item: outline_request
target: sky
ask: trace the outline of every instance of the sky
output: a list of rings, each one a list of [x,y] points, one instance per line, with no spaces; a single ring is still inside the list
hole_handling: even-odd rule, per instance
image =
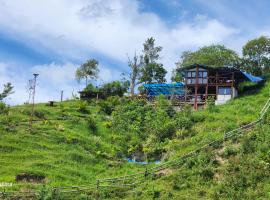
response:
[[[129,69],[127,64],[128,56],[132,57],[135,53],[140,54],[145,40],[150,37],[155,37],[157,46],[162,46],[161,61],[168,72],[167,78],[168,82],[171,72],[183,51],[189,50],[193,51],[205,45],[218,44],[223,44],[241,54],[241,48],[249,40],[263,35],[270,36],[270,17],[269,13],[270,1],[265,0],[158,0],[32,0],[0,0],[0,92],[6,82],[11,82],[14,86],[14,93],[5,102],[12,104],[20,104],[25,103],[28,97],[26,88],[28,80],[32,78],[34,73],[39,73],[36,97],[37,102],[45,102],[51,100],[59,101],[61,89],[63,90],[65,100],[84,87],[74,79],[76,69],[88,59],[94,58],[98,60],[100,69],[99,80],[94,84],[100,84],[119,79],[122,72],[127,73]]]

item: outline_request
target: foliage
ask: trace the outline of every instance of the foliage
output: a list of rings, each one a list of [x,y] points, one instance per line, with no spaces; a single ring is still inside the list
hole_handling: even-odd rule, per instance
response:
[[[123,82],[117,81],[113,81],[109,83],[105,83],[100,89],[99,87],[100,93],[100,94],[106,98],[107,97],[112,96],[116,96],[123,97],[123,96],[127,91],[129,87],[129,82],[127,81]]]
[[[166,81],[165,78],[167,72],[164,68],[162,63],[158,63],[158,61],[160,57],[159,53],[161,52],[162,48],[161,46],[155,46],[155,39],[152,37],[146,40],[143,46],[144,46],[143,53],[143,58],[144,62],[143,63],[143,68],[142,66],[141,71],[140,82],[148,84],[153,83],[162,83]]]
[[[86,87],[88,84],[88,78],[93,79],[98,77],[98,71],[99,73],[98,66],[99,62],[98,61],[94,59],[89,59],[91,60],[88,60],[79,67],[76,72],[76,79],[79,81],[81,81],[81,79],[85,79]]]
[[[156,106],[154,107],[146,104],[140,100],[127,102],[117,107],[113,114],[112,128],[115,132],[119,134],[117,143],[123,148],[126,156],[130,156],[133,154],[143,153],[146,158],[150,160],[159,159],[164,152],[165,154],[165,147],[168,140],[178,137],[176,133],[179,130],[190,130],[192,126],[191,116],[192,116],[188,109],[180,113],[176,113],[173,109],[168,100],[166,100],[164,96],[158,96],[156,102]]]
[[[165,77],[167,72],[164,68],[162,64],[155,63],[151,63],[146,65],[142,68],[142,74],[140,78],[140,81],[143,83],[147,84],[158,83],[162,83],[166,82],[166,81]]]
[[[116,106],[120,105],[121,101],[119,97],[117,96],[111,96],[104,100],[102,100],[98,102],[99,108],[100,111],[108,115],[111,115],[113,111],[116,107]]]
[[[144,63],[147,65],[151,63],[155,63],[158,59],[159,61],[160,56],[161,55],[159,55],[162,50],[162,48],[161,46],[157,46],[156,48],[155,43],[155,39],[152,37],[151,37],[147,39],[143,45],[144,49],[143,50],[143,55]]]
[[[212,96],[208,96],[206,100],[206,109],[207,107],[210,111],[214,111],[216,107],[215,104],[215,98]]]
[[[42,112],[45,117],[53,120],[37,120],[39,116],[34,116],[33,133],[29,134],[28,124],[29,114],[24,110],[30,110],[25,105],[9,107],[8,115],[0,114],[0,160],[5,164],[0,167],[1,181],[6,182],[13,182],[18,173],[31,171],[35,174],[44,173],[46,188],[42,188],[42,184],[34,184],[26,182],[21,182],[5,190],[10,191],[37,191],[42,197],[54,199],[93,199],[97,198],[110,199],[150,199],[155,198],[166,199],[269,199],[270,177],[269,158],[270,140],[269,113],[260,125],[247,131],[243,131],[241,135],[233,140],[227,140],[222,144],[228,156],[224,156],[221,146],[215,149],[211,147],[197,153],[192,157],[184,160],[173,167],[164,169],[156,173],[144,182],[135,186],[131,192],[113,187],[112,191],[92,190],[85,192],[75,189],[73,193],[61,193],[61,190],[53,192],[46,189],[59,186],[89,185],[96,184],[95,180],[101,178],[108,178],[141,172],[152,167],[159,167],[159,165],[151,164],[144,166],[126,162],[123,157],[131,156],[151,160],[161,159],[161,163],[167,161],[174,164],[173,160],[201,147],[215,139],[222,139],[225,132],[244,125],[256,120],[263,105],[269,97],[269,83],[268,80],[260,90],[254,88],[225,105],[218,106],[219,112],[211,112],[209,109],[194,111],[188,106],[183,107],[181,112],[173,112],[169,103],[164,96],[157,97],[153,105],[143,100],[132,100],[128,98],[120,98],[120,103],[116,105],[111,117],[99,111],[99,105],[92,103],[85,106],[87,110],[91,111],[91,127],[88,122],[89,115],[83,114],[78,110],[78,101],[68,101],[62,102],[65,113],[69,117],[64,120],[58,120],[62,113],[62,108],[54,107],[49,107],[44,104],[36,104],[36,110]],[[89,128],[92,129],[95,124],[97,128],[95,134],[89,134]]]
[[[181,60],[176,63],[177,67],[177,68],[181,68],[194,64],[200,64],[209,66],[214,67],[235,67],[239,62],[239,57],[236,52],[230,49],[229,49],[222,45],[211,45],[209,46],[205,46],[194,52],[188,51],[183,52],[180,59]]]
[[[174,82],[182,82],[184,77],[183,76],[180,72],[179,74],[176,69],[173,69],[172,74],[171,81]]]
[[[97,126],[96,121],[93,116],[90,115],[87,119],[87,125],[89,129],[90,130],[95,133],[97,132]]]
[[[84,92],[90,93],[93,97],[98,97],[103,99],[106,98],[113,96],[116,96],[123,97],[126,92],[128,91],[129,85],[129,81],[123,81],[125,82],[117,81],[111,81],[113,82],[106,83],[99,87],[96,87],[92,84],[88,84],[88,85],[84,90]]]
[[[88,103],[86,102],[88,101],[80,101],[82,100],[78,101],[77,105],[78,103],[78,111],[82,113],[88,113],[89,112],[87,108]]]
[[[6,104],[5,103],[0,101],[0,114],[3,114],[8,112],[8,108]]]
[[[11,83],[6,83],[8,84],[4,84],[4,88],[2,92],[1,94],[0,92],[0,101],[1,101],[8,96],[13,93],[15,93],[11,90],[13,90],[13,87]]]
[[[262,75],[262,73],[269,73],[270,71],[270,38],[269,38],[265,36],[262,36],[249,41],[244,45],[242,52],[244,57],[243,62],[244,60],[244,66],[243,66],[245,70],[254,74],[255,75]]]

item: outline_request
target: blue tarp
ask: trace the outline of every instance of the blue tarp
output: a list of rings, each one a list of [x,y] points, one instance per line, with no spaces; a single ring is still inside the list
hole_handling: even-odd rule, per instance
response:
[[[255,76],[252,75],[242,70],[241,69],[242,75],[243,73],[246,77],[247,78],[252,82],[259,82],[263,80],[263,78]]]
[[[179,83],[167,84],[164,83],[160,84],[145,84],[144,87],[146,89],[148,97],[149,96],[153,96],[166,95],[166,96],[173,95],[178,95],[183,94],[185,93],[184,89],[184,85],[183,83]]]

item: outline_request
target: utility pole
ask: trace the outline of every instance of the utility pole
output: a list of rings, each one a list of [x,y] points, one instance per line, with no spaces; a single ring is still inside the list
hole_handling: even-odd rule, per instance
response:
[[[37,78],[39,74],[35,74],[37,73],[33,74],[34,78],[33,88],[32,99],[32,107],[29,123],[30,129],[32,129],[32,125],[34,113],[35,98],[36,83]]]
[[[63,100],[63,92],[65,91],[61,90],[61,103]]]

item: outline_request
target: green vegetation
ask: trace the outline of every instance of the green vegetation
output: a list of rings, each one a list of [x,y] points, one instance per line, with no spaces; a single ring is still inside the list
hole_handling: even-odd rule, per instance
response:
[[[270,69],[270,38],[265,36],[260,37],[256,38],[249,41],[243,46],[242,51],[242,57],[240,56],[234,51],[228,48],[223,45],[215,45],[205,46],[200,48],[196,51],[184,51],[181,55],[179,60],[176,64],[176,69],[180,69],[194,64],[198,64],[205,65],[213,67],[233,67],[244,70],[254,75],[259,75],[259,76],[268,74]],[[173,73],[172,80],[179,80],[179,73]]]
[[[87,102],[76,100],[60,103],[53,107],[42,104],[36,106],[33,128],[29,130],[28,121],[30,110],[28,106],[5,107],[0,116],[0,163],[1,182],[11,182],[16,184],[12,187],[7,187],[6,190],[30,191],[36,189],[40,194],[49,198],[52,194],[50,188],[54,186],[70,186],[95,184],[96,179],[112,177],[129,174],[145,170],[145,166],[129,163],[124,158],[129,157],[134,157],[138,160],[160,160],[164,162],[177,158],[215,139],[222,138],[224,133],[257,119],[260,110],[269,96],[270,83],[266,82],[266,86],[259,88],[253,88],[241,96],[225,105],[216,107],[209,103],[208,109],[194,112],[188,107],[184,107],[182,112],[175,112],[167,101],[162,97],[158,98],[155,105],[151,105],[141,100],[131,100],[127,98],[112,97],[106,100]],[[234,139],[209,151],[203,151],[198,156],[190,158],[181,168],[170,168],[163,171],[139,185],[129,193],[124,193],[124,190],[114,189],[113,192],[101,190],[99,194],[102,199],[180,199],[268,199],[270,186],[269,161],[269,145],[270,121],[268,115],[262,125],[247,133],[242,137]],[[86,199],[86,194],[82,192],[72,199]],[[146,167],[156,165],[152,164]]]

